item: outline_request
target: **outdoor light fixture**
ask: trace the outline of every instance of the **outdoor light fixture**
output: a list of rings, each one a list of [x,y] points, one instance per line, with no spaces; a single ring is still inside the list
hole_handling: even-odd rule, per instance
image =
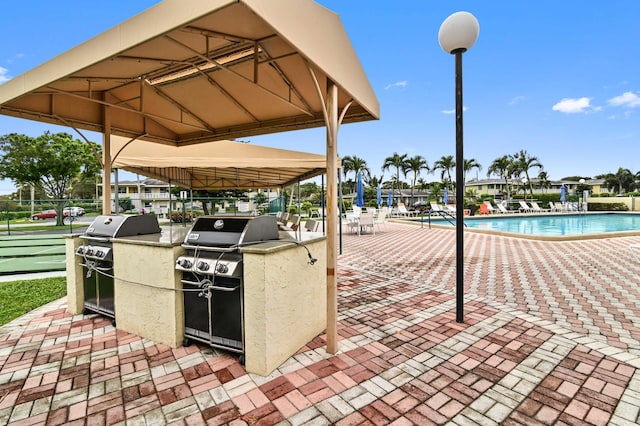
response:
[[[243,59],[253,56],[262,52],[261,48],[256,49],[250,48],[229,54],[196,64],[188,65],[190,67],[159,76],[145,79],[146,82],[152,86],[185,78],[197,73],[202,72]]]
[[[479,24],[475,17],[467,12],[457,12],[449,16],[441,25],[438,34],[439,43],[444,51],[455,56],[455,79],[456,143],[456,322],[462,323],[464,319],[464,194],[465,189],[464,174],[463,135],[463,107],[462,84],[462,54],[473,46],[479,34]]]

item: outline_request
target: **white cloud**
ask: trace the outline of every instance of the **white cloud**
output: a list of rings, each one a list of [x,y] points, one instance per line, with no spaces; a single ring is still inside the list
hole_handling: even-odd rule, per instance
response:
[[[0,67],[0,84],[10,80],[11,78],[8,74],[8,70],[2,67]]]
[[[640,96],[636,93],[630,92],[626,92],[621,95],[615,97],[608,100],[608,104],[612,106],[618,106],[631,108],[640,107]]]
[[[455,114],[456,110],[454,109],[450,110],[442,110],[441,113],[450,115],[451,114]],[[467,107],[465,106],[463,106],[463,112],[467,111]]]
[[[386,86],[385,89],[386,90],[387,90],[398,87],[403,88],[405,88],[408,84],[408,82],[406,81],[400,81],[393,83]]]
[[[563,98],[560,102],[556,103],[552,108],[553,111],[557,111],[569,114],[574,113],[584,113],[590,110],[600,110],[600,107],[592,107],[590,104],[591,98],[583,97],[578,99],[567,98]]]
[[[509,101],[509,105],[514,105],[523,101],[526,99],[524,96],[517,96],[515,97]]]

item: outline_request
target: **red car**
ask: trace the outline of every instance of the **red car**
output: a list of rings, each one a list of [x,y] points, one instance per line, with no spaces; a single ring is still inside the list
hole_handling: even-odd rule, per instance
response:
[[[52,210],[45,210],[39,213],[34,214],[31,218],[33,220],[43,220],[53,218],[54,220],[57,216],[57,212],[55,210],[51,209]],[[68,216],[68,211],[67,211],[63,213],[64,217]]]

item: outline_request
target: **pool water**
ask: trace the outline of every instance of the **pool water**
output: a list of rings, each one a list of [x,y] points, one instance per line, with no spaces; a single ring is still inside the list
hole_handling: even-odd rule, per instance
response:
[[[640,231],[640,215],[632,214],[606,213],[602,214],[579,214],[532,216],[504,217],[476,218],[465,220],[466,227],[489,230],[543,236],[567,236],[628,231]]]

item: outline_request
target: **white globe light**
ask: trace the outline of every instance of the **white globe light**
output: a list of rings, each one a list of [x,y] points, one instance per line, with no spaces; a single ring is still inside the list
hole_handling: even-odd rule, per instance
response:
[[[580,179],[579,182],[580,184],[584,184],[585,183],[585,179]]]
[[[438,35],[439,44],[444,51],[448,53],[452,53],[459,49],[469,50],[477,40],[479,33],[479,24],[477,20],[471,13],[462,11],[454,13],[445,19],[440,27]]]

